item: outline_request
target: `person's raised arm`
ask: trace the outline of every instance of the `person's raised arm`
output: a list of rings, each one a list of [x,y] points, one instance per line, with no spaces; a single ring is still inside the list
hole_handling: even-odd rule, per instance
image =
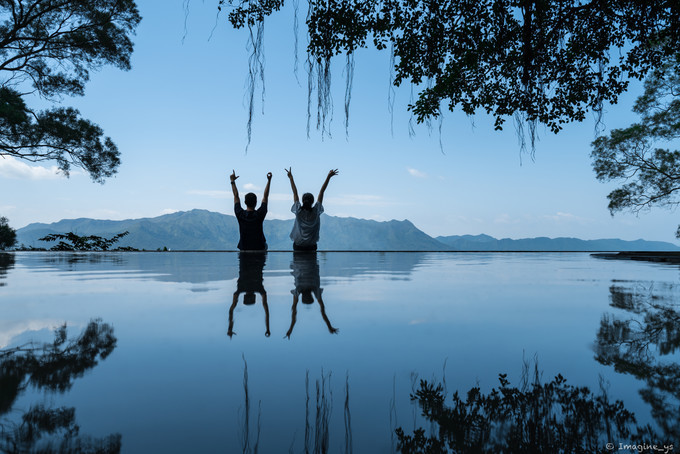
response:
[[[234,197],[234,203],[240,203],[240,200],[238,190],[235,181],[239,177],[235,175],[235,171],[233,170],[231,175],[230,176],[231,186]]]
[[[264,192],[262,202],[263,204],[267,204],[270,190],[270,185],[272,177],[272,173],[268,171],[267,176],[267,183]]]
[[[291,311],[291,323],[289,328],[284,338],[286,338],[290,339],[293,329],[296,323],[297,307],[297,306],[299,299],[299,295],[296,291],[294,294],[293,303]]]
[[[233,314],[234,316],[234,310],[237,304],[238,300],[239,293],[238,291],[234,293],[233,298],[232,304],[230,307],[229,312],[228,335],[230,338],[235,334],[237,334],[233,332],[234,319]]]
[[[266,292],[261,292],[263,308],[264,308],[265,316],[265,321],[266,329],[265,336],[268,337],[270,336],[269,312],[269,311],[267,299],[267,296]]]
[[[325,312],[325,306],[322,299],[321,295],[321,291],[317,295],[317,300],[319,304],[320,308],[321,315],[323,319],[326,324],[328,329],[331,334],[337,334],[339,330],[337,328],[333,327]]]
[[[292,167],[288,169],[285,169],[288,177],[290,181],[291,187],[293,194],[294,202],[299,202],[299,198],[297,190],[292,173]]]
[[[337,169],[332,169],[334,170],[330,170],[325,181],[324,182],[318,195],[317,200],[319,204],[322,204],[325,191],[328,185],[331,178],[339,173]]]

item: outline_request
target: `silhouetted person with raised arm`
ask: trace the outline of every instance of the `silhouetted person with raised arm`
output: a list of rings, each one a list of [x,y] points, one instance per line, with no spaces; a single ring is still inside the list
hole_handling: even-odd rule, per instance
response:
[[[266,253],[262,252],[260,253],[254,252],[252,253],[239,253],[239,277],[237,283],[237,289],[234,293],[232,303],[229,310],[229,315],[228,334],[230,338],[236,333],[233,331],[234,319],[234,309],[236,308],[240,294],[244,292],[243,304],[250,307],[256,303],[256,293],[260,293],[265,315],[265,325],[266,329],[265,334],[266,338],[270,336],[269,313],[266,290],[263,285],[263,270],[266,260]]]
[[[300,252],[295,252],[291,266],[296,288],[290,291],[293,295],[293,301],[291,317],[291,324],[285,336],[289,339],[296,323],[298,301],[301,299],[303,304],[313,304],[315,298],[319,305],[320,309],[321,315],[330,333],[336,334],[339,330],[333,327],[325,312],[325,307],[322,296],[323,289],[320,286],[320,281],[319,266],[316,253]]]
[[[240,250],[267,250],[267,245],[265,236],[263,230],[263,223],[267,213],[267,208],[272,172],[267,173],[267,182],[260,207],[256,211],[257,200],[257,196],[252,192],[245,195],[244,202],[246,206],[245,211],[241,206],[240,199],[236,183],[237,177],[234,170],[230,176],[232,190],[234,197],[234,210],[239,226],[240,239],[237,247]]]
[[[291,210],[295,215],[295,222],[290,237],[293,241],[293,247],[294,251],[316,251],[319,238],[320,224],[320,216],[324,210],[322,205],[324,194],[330,180],[333,176],[338,175],[338,169],[330,170],[318,195],[316,204],[314,204],[314,196],[310,193],[304,193],[302,197],[302,205],[300,201],[292,173],[292,167],[286,170],[290,181],[293,194],[294,202]]]

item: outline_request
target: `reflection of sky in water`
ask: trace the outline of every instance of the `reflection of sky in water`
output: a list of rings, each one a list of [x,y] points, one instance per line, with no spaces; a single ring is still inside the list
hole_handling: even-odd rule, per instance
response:
[[[354,448],[359,452],[390,452],[392,429],[398,425],[412,431],[415,415],[420,413],[408,399],[414,377],[445,379],[448,389],[463,392],[478,383],[485,391],[497,385],[497,373],[507,372],[512,382],[518,382],[522,359],[537,356],[546,380],[561,372],[571,384],[597,389],[600,373],[610,382],[610,397],[620,399],[644,421],[649,420],[649,409],[639,397],[640,381],[595,362],[593,348],[604,313],[621,318],[633,316],[623,308],[610,306],[612,285],[634,288],[655,286],[677,304],[678,267],[632,262],[595,260],[587,254],[537,254],[317,253],[313,263],[296,264],[292,253],[269,253],[260,276],[269,301],[271,337],[264,337],[265,318],[260,296],[253,305],[236,304],[233,314],[235,336],[227,337],[228,311],[241,274],[237,253],[179,253],[67,254],[17,253],[14,261],[0,272],[1,344],[24,342],[33,331],[67,322],[80,327],[96,316],[113,326],[119,343],[112,355],[76,383],[68,394],[47,399],[75,407],[83,433],[96,436],[120,431],[124,451],[240,451],[243,426],[243,357],[248,363],[251,435],[254,438],[258,406],[261,410],[260,452],[303,451],[306,371],[312,391],[323,374],[331,373],[332,406],[330,439],[333,453],[343,449],[345,380],[348,376]],[[331,335],[318,303],[297,304],[295,327],[289,340],[283,337],[290,327],[296,288],[318,283],[327,319],[340,332]],[[43,398],[39,394],[22,396],[22,406]],[[678,363],[677,351],[668,357]]]

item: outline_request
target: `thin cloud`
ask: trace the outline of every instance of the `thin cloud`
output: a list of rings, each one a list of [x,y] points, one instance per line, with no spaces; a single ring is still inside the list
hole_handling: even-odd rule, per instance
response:
[[[34,180],[51,180],[65,177],[59,170],[57,166],[46,167],[38,166],[31,166],[13,157],[0,158],[0,176],[13,179]]]
[[[576,222],[583,223],[588,221],[588,219],[580,217],[570,213],[560,212],[555,213],[557,214],[549,215],[544,215],[543,218],[556,222]]]
[[[421,171],[414,168],[407,168],[407,170],[411,176],[413,176],[419,178],[427,178],[427,174]]]
[[[197,195],[202,196],[219,199],[226,199],[234,196],[231,192],[222,190],[191,190],[187,192],[190,195]]]
[[[119,220],[127,218],[120,212],[115,210],[102,208],[98,209],[92,210],[86,213],[85,217],[96,219]],[[76,214],[76,216],[80,216],[80,214]]]
[[[508,214],[504,213],[496,217],[493,222],[497,224],[517,224],[521,222],[519,219],[513,218]]]
[[[269,201],[283,201],[293,203],[293,198],[292,193],[270,193],[269,197]]]
[[[394,219],[392,218],[387,218],[384,216],[377,214],[372,214],[367,216],[363,215],[360,216],[355,213],[343,212],[333,212],[332,216],[344,218],[351,217],[349,218],[354,218],[366,220],[370,220],[380,222],[384,222]]]
[[[485,222],[482,218],[476,217],[470,217],[462,215],[457,215],[454,219],[459,222],[469,224],[482,224]]]
[[[386,206],[393,205],[393,203],[388,201],[383,197],[369,194],[347,194],[342,196],[326,198],[324,205],[356,206]]]
[[[168,208],[161,210],[161,214],[164,215],[176,213],[180,211],[181,210],[176,209]]]

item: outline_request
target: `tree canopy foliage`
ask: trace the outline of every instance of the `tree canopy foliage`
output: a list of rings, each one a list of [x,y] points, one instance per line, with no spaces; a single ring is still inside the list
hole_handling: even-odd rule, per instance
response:
[[[623,181],[622,185],[614,190],[608,195],[609,203],[608,207],[613,216],[615,212],[627,210],[637,213],[655,206],[664,207],[674,207],[680,204],[680,151],[663,147],[672,145],[680,136],[680,59],[671,59],[654,71],[646,81],[644,93],[637,99],[633,110],[641,116],[641,121],[626,128],[612,130],[608,136],[603,136],[594,141],[591,155],[595,172],[599,181]],[[675,235],[680,237],[680,226]]]
[[[49,234],[39,239],[39,241],[51,242],[61,240],[57,244],[49,249],[53,251],[109,251],[113,245],[121,239],[129,234],[127,230],[108,239],[100,236],[92,235],[81,236],[71,232],[64,234]],[[137,249],[129,247],[120,247],[113,250],[116,251],[133,251]]]
[[[84,87],[89,78],[90,72],[108,64],[124,70],[130,69],[130,56],[134,48],[130,37],[141,19],[134,0],[2,0],[0,4],[0,156],[11,156],[35,162],[48,160],[56,161],[61,171],[68,175],[72,165],[86,170],[93,180],[101,182],[115,173],[120,161],[118,148],[110,138],[104,136],[103,129],[81,116],[77,109],[65,107],[55,107],[44,110],[36,110],[29,107],[26,101],[33,94],[49,101],[59,100],[64,95],[75,96],[84,94]]]
[[[16,244],[16,231],[9,226],[9,220],[5,217],[0,217],[0,251],[11,247]]]
[[[344,54],[346,58],[345,114],[349,114],[355,51],[370,47],[391,52],[394,66],[393,83],[397,86],[408,82],[419,91],[417,97],[408,107],[420,123],[440,116],[445,107],[452,111],[457,108],[469,115],[484,112],[495,117],[495,129],[501,129],[508,118],[514,117],[520,125],[529,125],[529,138],[534,139],[536,125],[542,125],[557,133],[566,123],[583,120],[589,110],[601,114],[604,102],[614,103],[627,88],[629,78],[641,79],[649,70],[660,66],[665,57],[676,52],[680,36],[680,5],[675,0],[636,1],[562,0],[308,0],[306,23],[308,32],[307,61],[309,106],[313,91],[317,92],[317,128],[325,129],[330,107],[330,63],[332,58]],[[219,0],[219,9],[228,8],[228,18],[234,28],[250,28],[250,47],[253,52],[249,69],[251,80],[262,76],[263,60],[260,54],[263,25],[267,17],[284,6],[283,0]],[[296,28],[298,2],[294,1],[295,23]]]

